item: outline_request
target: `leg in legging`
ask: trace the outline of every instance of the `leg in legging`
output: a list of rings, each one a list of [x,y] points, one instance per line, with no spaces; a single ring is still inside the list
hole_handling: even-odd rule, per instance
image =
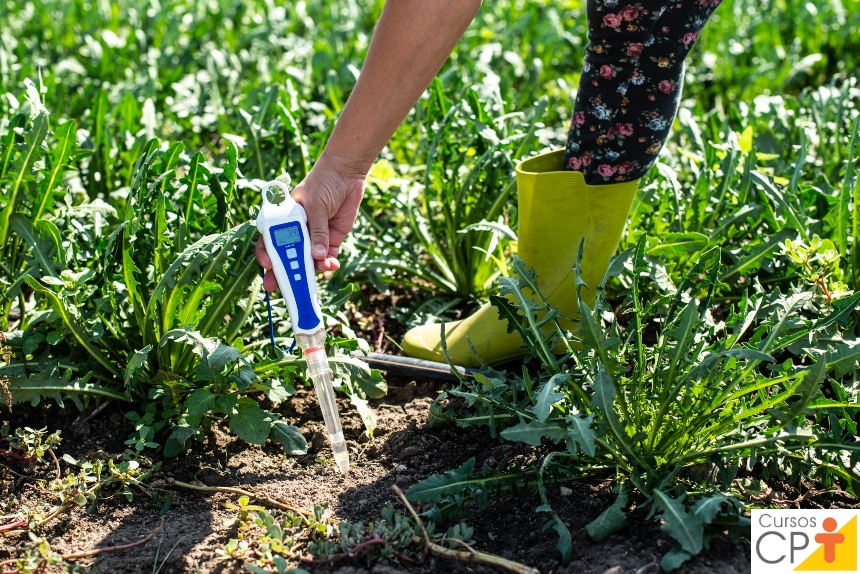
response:
[[[686,0],[645,8],[639,3],[612,6],[613,13],[606,14],[607,6],[616,0],[589,0],[589,44],[570,127],[563,168],[583,172],[587,183],[595,184],[634,180],[644,175],[655,160],[667,137],[677,109],[683,81],[684,60],[697,39],[702,28],[721,0]],[[611,26],[627,15],[640,14],[648,9],[655,16],[648,27],[633,19],[633,26]],[[603,10],[599,23],[590,14]],[[606,68],[624,71],[613,76]],[[607,26],[617,32],[607,34]],[[643,39],[642,30],[646,26],[648,30]]]

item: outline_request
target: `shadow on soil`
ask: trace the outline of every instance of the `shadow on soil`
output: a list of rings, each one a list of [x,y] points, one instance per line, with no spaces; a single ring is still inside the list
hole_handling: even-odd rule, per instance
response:
[[[602,541],[594,543],[583,528],[615,500],[608,481],[580,482],[573,481],[551,487],[550,502],[571,531],[574,549],[571,563],[562,568],[555,533],[541,533],[548,516],[534,512],[541,502],[535,490],[528,489],[515,495],[503,494],[493,497],[489,506],[481,511],[471,504],[471,514],[464,521],[475,529],[476,549],[532,566],[544,573],[567,574],[599,574],[618,566],[624,574],[641,574],[661,572],[658,562],[671,543],[654,520],[647,519],[647,509],[633,509],[623,530]],[[379,520],[379,509],[388,504],[405,511],[391,488],[395,483],[405,492],[409,487],[433,474],[458,467],[473,456],[476,460],[475,468],[482,468],[485,463],[494,469],[503,458],[524,466],[544,456],[547,450],[518,443],[502,443],[489,437],[486,429],[432,428],[426,425],[426,407],[423,419],[387,436],[381,448],[381,456],[391,467],[390,472],[376,481],[346,490],[338,498],[339,517],[357,521]],[[736,546],[724,538],[712,540],[710,547],[675,572],[692,574],[745,573],[750,571],[749,543],[745,541]],[[387,572],[494,572],[498,570],[474,564],[457,563],[429,558],[427,563],[420,565],[388,564]],[[351,572],[376,572],[371,565],[353,561]],[[430,396],[423,399],[429,407]],[[335,566],[324,571],[338,571]]]
[[[204,443],[196,444],[187,455],[164,460],[149,484],[176,492],[173,504],[165,515],[164,532],[147,544],[82,562],[101,574],[150,574],[246,572],[239,561],[218,562],[216,551],[236,535],[235,527],[224,526],[222,521],[236,515],[222,505],[237,498],[229,494],[192,492],[170,485],[170,479],[216,486],[249,486],[263,488],[271,496],[307,508],[327,500],[336,519],[379,520],[379,510],[389,503],[402,508],[391,487],[396,484],[403,490],[433,474],[460,466],[474,456],[477,469],[486,464],[494,468],[505,458],[524,466],[543,457],[548,449],[491,439],[485,429],[429,428],[426,422],[429,405],[444,385],[434,381],[389,376],[390,395],[372,404],[379,421],[375,439],[367,443],[358,414],[343,399],[339,404],[349,445],[362,453],[348,476],[340,475],[332,466],[315,463],[316,456],[328,452],[313,390],[302,389],[279,409],[289,422],[298,426],[312,444],[307,457],[284,457],[275,444],[262,447],[244,445],[214,424]],[[582,528],[614,501],[608,483],[569,482],[552,488],[550,502],[569,527],[574,540],[573,560],[567,567],[560,567],[555,535],[541,533],[547,515],[534,512],[540,502],[534,490],[497,496],[486,509],[474,511],[465,521],[475,529],[476,548],[539,568],[543,574],[601,573],[620,565],[624,574],[657,573],[659,560],[670,544],[655,521],[646,519],[647,508],[632,511],[623,530],[601,542],[592,542]],[[46,533],[56,551],[63,553],[131,543],[142,539],[160,523],[159,507],[140,491],[130,503],[118,494],[104,500],[97,514],[87,517],[79,508]],[[80,459],[117,457],[131,428],[115,404],[80,428],[72,426],[79,413],[48,404],[14,420],[14,424],[63,430],[62,452]],[[481,574],[497,571],[484,566],[431,559],[419,564],[344,562],[328,565],[300,564],[312,573],[427,574],[437,572]],[[727,540],[714,540],[710,548],[677,571],[698,574],[750,572],[749,544],[733,545]],[[34,494],[16,481],[3,483],[15,504],[36,504]],[[18,554],[27,537],[0,539],[0,560]]]

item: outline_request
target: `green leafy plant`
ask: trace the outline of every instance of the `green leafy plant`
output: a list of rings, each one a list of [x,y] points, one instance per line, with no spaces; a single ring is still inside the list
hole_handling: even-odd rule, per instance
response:
[[[96,512],[101,500],[118,494],[131,501],[134,496],[132,486],[147,494],[166,511],[172,501],[172,495],[151,487],[144,482],[160,465],[148,464],[146,468],[136,460],[78,461],[66,453],[61,460],[73,467],[77,467],[77,472],[67,472],[64,476],[60,472],[59,462],[57,465],[57,476],[51,480],[41,479],[36,482],[35,489],[44,498],[34,507],[22,507],[18,513],[18,520],[8,524],[0,525],[0,530],[9,531],[25,531],[38,533],[48,524],[77,507],[85,509],[88,514]],[[43,509],[47,503],[47,510]]]
[[[783,295],[778,290],[746,296],[718,325],[710,315],[721,272],[719,250],[709,250],[692,266],[675,292],[651,300],[643,299],[643,278],[649,275],[645,236],[636,246],[613,260],[600,286],[594,311],[580,299],[579,331],[575,337],[558,327],[558,312],[547,304],[537,285],[536,273],[516,258],[513,277],[501,279],[503,296],[491,299],[514,332],[518,332],[542,367],[537,375],[487,371],[446,394],[466,401],[467,413],[459,416],[436,406],[437,419],[455,419],[460,426],[485,425],[502,438],[539,446],[543,440],[566,444],[566,450],[549,454],[534,477],[545,503],[537,509],[552,514],[548,527],[559,532],[562,555],[570,557],[570,534],[545,499],[544,475],[553,467],[568,467],[567,473],[579,476],[612,471],[637,488],[665,522],[664,529],[676,542],[662,563],[668,571],[702,549],[707,528],[719,517],[719,528],[744,527],[738,506],[720,493],[729,489],[740,468],[762,464],[764,474],[797,478],[801,474],[827,481],[839,476],[851,489],[857,477],[853,456],[849,464],[839,453],[857,451],[848,434],[835,436],[818,423],[820,409],[845,408],[847,404],[824,398],[820,388],[828,379],[835,388],[846,372],[853,371],[860,356],[853,342],[829,344],[833,332],[846,323],[859,299],[824,314],[810,306],[814,294],[805,292]],[[478,484],[466,480],[472,468],[463,468],[458,474],[428,479],[408,491],[412,500],[431,500],[473,493]],[[619,325],[605,300],[605,286],[610,277],[621,274],[630,262],[630,281],[620,313],[630,321]],[[620,494],[621,502],[592,529],[601,536],[620,525],[626,495]],[[700,465],[710,469],[706,479],[696,481],[684,472]],[[567,342],[568,354],[557,358],[551,351],[559,341]]]
[[[326,505],[316,505],[312,514],[305,516],[292,512],[286,512],[278,519],[261,507],[249,504],[249,499],[243,495],[236,504],[225,504],[226,508],[238,511],[238,515],[234,518],[227,520],[227,525],[236,525],[238,529],[238,538],[231,539],[223,549],[216,550],[219,560],[238,560],[243,562],[246,569],[257,574],[277,573],[282,574],[308,574],[302,569],[289,569],[286,562],[303,544],[298,541],[299,535],[307,532],[313,540],[327,537],[331,531],[330,514]]]
[[[0,296],[0,328],[7,329],[11,307],[18,298],[20,315],[24,313],[22,286],[27,275],[34,274],[57,277],[58,271],[56,263],[62,250],[60,233],[53,217],[53,206],[64,193],[62,186],[64,174],[72,162],[85,156],[86,152],[77,148],[75,121],[69,120],[51,132],[47,112],[42,104],[40,92],[35,85],[29,84],[27,92],[27,105],[9,120],[9,126],[0,138],[0,237],[1,246],[0,281],[5,284]]]
[[[437,78],[429,88],[429,95],[417,112],[423,120],[416,148],[394,149],[395,156],[405,162],[426,164],[422,182],[413,186],[405,178],[393,185],[402,187],[399,194],[388,193],[383,199],[397,207],[409,228],[410,242],[373,241],[373,236],[358,238],[361,255],[346,270],[351,273],[366,272],[381,286],[385,282],[398,282],[464,297],[485,295],[492,287],[497,276],[507,273],[508,248],[517,236],[507,224],[513,213],[510,207],[515,188],[514,167],[516,161],[534,148],[536,127],[546,109],[547,99],[541,99],[528,114],[506,113],[499,94],[483,100],[476,89],[467,90],[465,101],[452,102],[453,96]],[[364,214],[377,235],[390,235],[385,223],[377,222],[371,212],[374,200],[372,196]],[[388,187],[393,180],[393,168],[389,165],[390,173],[372,172],[371,179]]]
[[[260,279],[252,251],[255,232],[251,221],[230,228],[229,212],[238,173],[236,146],[227,145],[226,159],[217,176],[199,152],[186,157],[181,143],[162,146],[153,138],[140,146],[140,154],[129,173],[129,188],[118,211],[122,214],[110,235],[104,232],[102,214],[110,218],[117,211],[90,210],[84,226],[77,219],[88,203],[55,210],[63,233],[71,229],[64,270],[53,252],[38,251],[39,243],[31,242],[40,266],[23,267],[22,283],[36,294],[36,312],[26,319],[27,300],[21,298],[20,330],[6,338],[19,358],[0,368],[7,402],[37,404],[42,398],[71,399],[80,407],[88,397],[99,396],[141,406],[141,413],[129,413],[136,427],[128,443],[137,452],[159,446],[154,433],[169,430],[163,454],[173,457],[189,447],[189,440],[218,418],[228,420],[230,429],[248,443],[262,444],[268,438],[280,442],[288,454],[306,453],[307,446],[298,429],[282,421],[280,415],[259,406],[258,397],[265,397],[276,406],[294,394],[293,380],[301,370],[302,360],[294,355],[272,358],[263,353],[244,354],[243,334],[249,319],[259,317]],[[381,376],[358,360],[343,354],[331,358],[339,387],[347,391],[369,429],[376,425],[365,399],[386,393]],[[347,336],[332,346],[356,350],[359,344]],[[37,116],[33,129],[46,130],[44,116]],[[341,304],[349,297],[349,290],[332,298]],[[30,221],[17,211],[11,221]]]
[[[806,282],[811,285],[825,297],[828,303],[852,294],[848,286],[839,279],[842,275],[839,267],[840,257],[835,245],[828,239],[822,240],[815,234],[807,245],[800,241],[795,242],[787,239],[782,247],[784,253],[788,255],[791,261],[800,268],[800,273]]]
[[[46,538],[39,536],[32,532],[28,532],[30,543],[25,546],[23,556],[14,560],[4,561],[14,567],[14,572],[22,574],[38,574],[44,572],[50,566],[60,567],[64,572],[72,573],[87,572],[82,566],[67,563],[60,554],[53,550]]]

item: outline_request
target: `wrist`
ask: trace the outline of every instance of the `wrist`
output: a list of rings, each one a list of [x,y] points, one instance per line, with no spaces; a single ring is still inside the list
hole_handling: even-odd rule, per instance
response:
[[[357,179],[364,180],[373,163],[373,160],[359,159],[350,155],[331,150],[327,145],[319,158],[316,165],[329,169],[348,179]]]

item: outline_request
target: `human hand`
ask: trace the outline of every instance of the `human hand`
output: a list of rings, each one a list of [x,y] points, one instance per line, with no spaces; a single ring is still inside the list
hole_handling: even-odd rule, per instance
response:
[[[317,271],[333,271],[339,269],[340,265],[337,256],[344,238],[352,228],[363,196],[365,174],[360,170],[352,169],[347,163],[323,154],[302,182],[298,184],[292,192],[291,197],[305,208],[308,220],[308,228],[312,247],[311,251]],[[257,241],[255,253],[258,263],[267,270],[263,282],[264,288],[269,291],[274,291],[279,287],[271,270],[272,264],[267,252],[261,235]]]

